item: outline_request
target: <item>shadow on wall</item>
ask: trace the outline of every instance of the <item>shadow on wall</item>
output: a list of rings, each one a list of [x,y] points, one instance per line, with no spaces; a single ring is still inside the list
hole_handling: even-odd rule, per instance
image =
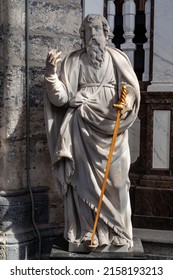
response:
[[[49,199],[49,188],[45,186],[52,186],[51,175],[51,167],[49,167],[49,163],[47,149],[47,142],[45,134],[43,115],[43,90],[44,86],[42,81],[38,86],[35,82],[35,88],[31,86],[30,107],[30,139],[29,156],[27,160],[30,160],[29,178],[31,183],[34,200],[34,206],[32,203],[30,193],[26,183],[26,143],[25,128],[26,124],[25,113],[25,102],[20,110],[11,134],[10,133],[10,122],[14,122],[11,116],[15,115],[15,106],[12,112],[12,107],[7,111],[8,118],[3,118],[5,133],[3,134],[4,142],[4,153],[2,157],[2,167],[4,171],[2,176],[3,186],[0,188],[5,190],[0,192],[0,259],[37,259],[39,254],[39,249],[41,250],[40,254],[44,258],[49,255],[54,241],[57,235],[57,225],[49,223],[50,219],[50,207],[54,208],[55,213],[57,209],[57,205],[52,205]],[[33,215],[41,237],[41,248],[39,248],[39,241],[38,236],[33,226]],[[37,89],[41,93],[39,98],[34,95]],[[6,133],[9,127],[8,139],[5,139]],[[8,180],[8,186],[5,184]],[[2,105],[3,110],[5,110]]]

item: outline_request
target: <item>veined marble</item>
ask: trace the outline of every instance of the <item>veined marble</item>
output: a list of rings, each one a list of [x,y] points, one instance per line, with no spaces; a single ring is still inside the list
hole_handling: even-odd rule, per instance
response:
[[[135,162],[139,156],[140,144],[140,122],[139,118],[137,118],[132,127],[129,128],[129,141],[130,151],[131,159],[131,163]]]
[[[173,18],[172,14],[173,8],[173,0],[156,0],[154,6],[154,34],[153,57],[153,79],[151,84],[148,88],[148,91],[173,91],[173,50],[172,52],[173,46]]]
[[[170,142],[170,125],[171,111],[169,110],[154,110],[153,129],[153,158],[152,167],[154,168],[167,169],[169,168]]]

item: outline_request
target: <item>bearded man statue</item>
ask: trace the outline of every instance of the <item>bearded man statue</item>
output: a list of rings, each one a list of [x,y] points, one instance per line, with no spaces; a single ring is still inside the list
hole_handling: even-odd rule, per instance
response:
[[[130,156],[128,140],[128,129],[136,119],[139,107],[140,99],[139,85],[136,76],[127,56],[119,50],[108,46],[109,27],[107,21],[103,16],[90,14],[84,20],[80,29],[80,34],[85,47],[71,53],[62,61],[60,77],[57,76],[57,64],[60,59],[60,53],[56,48],[49,52],[47,57],[45,79],[46,86],[45,107],[45,118],[48,142],[54,173],[64,201],[64,217],[65,221],[64,236],[70,245],[68,250],[75,251],[90,251],[89,247],[99,199],[113,133],[116,120],[117,110],[112,105],[119,102],[122,85],[126,83],[127,93],[126,102],[121,119],[116,142],[113,154],[108,178],[94,240],[95,247],[99,250],[106,247],[117,248],[124,246],[130,250],[133,246],[130,199],[129,194],[130,183],[129,178]]]

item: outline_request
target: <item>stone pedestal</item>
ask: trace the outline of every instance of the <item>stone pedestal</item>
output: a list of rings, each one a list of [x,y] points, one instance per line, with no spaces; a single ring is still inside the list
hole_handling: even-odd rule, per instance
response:
[[[109,251],[101,252],[97,251],[80,253],[76,252],[69,252],[67,247],[62,240],[62,237],[59,236],[51,251],[50,258],[51,260],[55,259],[59,260],[68,259],[78,259],[82,260],[89,259],[93,260],[102,259],[104,260],[109,259],[145,259],[145,256],[142,244],[140,239],[138,238],[134,238],[134,246],[131,250],[127,252],[121,251],[107,252]]]
[[[101,252],[128,252],[128,247],[127,243],[126,245],[119,246],[111,245],[106,246],[94,247],[86,246],[82,243],[79,244],[69,243],[69,246],[68,251],[71,252],[87,253],[94,252],[96,253]]]
[[[154,1],[154,23],[153,46],[153,63],[152,80],[151,84],[148,88],[148,91],[172,91],[173,87],[173,57],[172,55],[173,37],[172,19],[173,1],[169,0],[161,1],[163,0]]]

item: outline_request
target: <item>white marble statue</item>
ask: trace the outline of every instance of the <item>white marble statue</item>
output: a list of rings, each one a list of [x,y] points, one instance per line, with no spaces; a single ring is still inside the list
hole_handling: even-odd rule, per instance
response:
[[[126,82],[127,88],[126,104],[121,120],[110,169],[94,241],[96,247],[115,245],[116,246],[127,245],[129,249],[133,246],[130,199],[129,194],[130,181],[128,175],[130,164],[130,157],[128,139],[128,129],[133,123],[138,113],[140,98],[139,85],[135,74],[127,56],[118,49],[108,47],[109,26],[105,18],[99,15],[88,15],[84,20],[79,31],[84,43],[84,48],[71,53],[63,60],[60,77],[56,76],[57,64],[60,59],[60,52],[56,49],[51,50],[47,57],[45,79],[46,86],[45,107],[45,115],[48,143],[56,178],[64,200],[65,227],[64,236],[69,243],[78,245],[82,244],[87,247],[90,241],[106,166],[118,109],[113,108],[113,104],[118,103],[121,93],[121,85]]]

